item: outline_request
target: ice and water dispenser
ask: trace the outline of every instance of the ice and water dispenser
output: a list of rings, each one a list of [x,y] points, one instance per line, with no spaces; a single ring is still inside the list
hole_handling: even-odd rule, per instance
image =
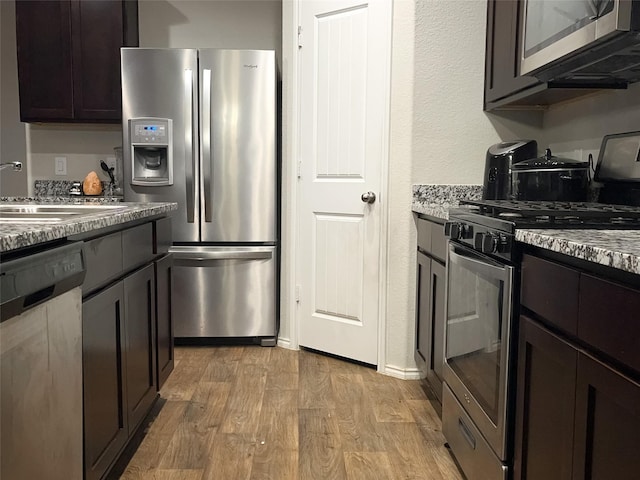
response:
[[[164,118],[134,118],[129,120],[129,130],[131,161],[131,184],[147,186],[164,186],[173,184],[173,163],[172,120]]]

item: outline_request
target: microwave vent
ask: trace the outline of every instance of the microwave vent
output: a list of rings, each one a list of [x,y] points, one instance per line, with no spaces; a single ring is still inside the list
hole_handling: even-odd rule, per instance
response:
[[[607,42],[550,65],[546,68],[533,74],[541,80],[566,86],[579,87],[620,88],[620,86],[640,81],[640,33],[627,33]]]

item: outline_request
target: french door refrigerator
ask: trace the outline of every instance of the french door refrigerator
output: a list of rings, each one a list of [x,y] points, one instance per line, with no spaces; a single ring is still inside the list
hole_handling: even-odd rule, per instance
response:
[[[278,256],[278,214],[277,69],[274,51],[250,50],[122,48],[121,53],[122,68],[124,197],[126,201],[147,202],[161,201],[178,202],[178,208],[172,217],[174,267],[172,292],[172,314],[176,341],[228,337],[252,337],[263,345],[274,345],[277,334]]]

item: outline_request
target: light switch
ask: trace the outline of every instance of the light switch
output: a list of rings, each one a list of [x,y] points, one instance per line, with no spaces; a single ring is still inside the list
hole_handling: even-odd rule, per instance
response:
[[[67,175],[67,158],[65,157],[55,157],[55,175]]]

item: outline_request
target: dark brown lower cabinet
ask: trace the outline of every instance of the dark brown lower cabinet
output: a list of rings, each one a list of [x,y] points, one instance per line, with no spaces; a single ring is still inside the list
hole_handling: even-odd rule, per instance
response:
[[[571,478],[577,351],[565,341],[552,334],[525,316],[521,316],[518,351],[516,425],[514,461],[514,478],[521,479],[559,480]]]
[[[525,316],[521,316],[519,340],[514,467],[514,479],[541,480],[582,480],[637,479],[640,471],[640,384],[608,366]]]
[[[628,378],[588,355],[580,354],[578,359],[576,401],[574,451],[573,479],[608,480],[634,480],[640,478],[640,384]]]
[[[154,262],[156,279],[156,330],[157,384],[157,389],[160,389],[170,374],[174,367],[174,355],[172,309],[171,300],[173,256],[169,254]]]
[[[157,395],[156,383],[155,330],[155,298],[154,265],[150,264],[134,272],[83,302],[83,351],[85,480],[101,479],[116,459],[131,436],[150,409]]]
[[[156,384],[156,364],[154,340],[155,336],[155,298],[154,265],[150,264],[124,278],[126,351],[126,372],[128,428],[129,436],[133,433],[150,409],[157,393]]]
[[[419,369],[427,379],[438,400],[442,403],[443,385],[445,310],[445,286],[446,268],[443,261],[446,256],[446,239],[444,235],[443,225],[420,218],[418,222],[417,278],[416,301],[416,348],[414,356]]]
[[[124,446],[128,439],[128,427],[126,409],[126,400],[125,366],[126,362],[124,312],[124,291],[122,282],[119,282],[89,299],[83,303],[83,384],[84,408],[84,459],[86,480],[100,479]]]

